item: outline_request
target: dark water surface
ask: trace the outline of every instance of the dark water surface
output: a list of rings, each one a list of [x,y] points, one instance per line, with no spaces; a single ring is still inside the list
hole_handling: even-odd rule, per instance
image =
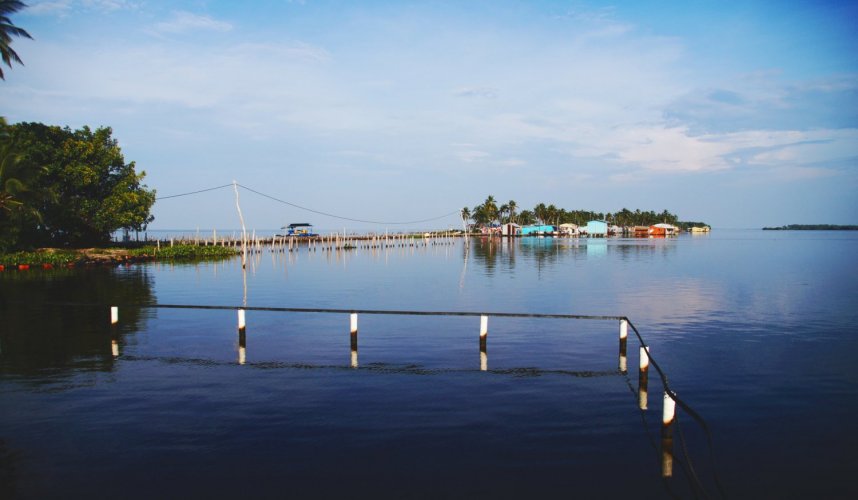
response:
[[[358,369],[351,368],[348,315],[247,311],[246,364],[240,364],[235,310],[121,308],[119,326],[111,330],[107,308],[59,306],[55,302],[242,305],[246,291],[239,261],[182,265],[151,264],[111,269],[1,272],[0,285],[0,497],[41,498],[265,497],[500,498],[687,498],[695,496],[693,469],[706,495],[719,499],[718,478],[727,498],[838,498],[858,496],[858,426],[858,234],[847,232],[773,232],[725,230],[668,240],[581,240],[525,239],[499,244],[473,239],[470,244],[342,253],[261,254],[252,260],[245,279],[248,306],[625,315],[639,328],[677,393],[707,420],[714,446],[713,464],[705,434],[690,416],[679,411],[673,478],[662,480],[660,379],[651,372],[647,411],[638,410],[638,340],[629,338],[628,375],[618,371],[618,322],[490,317],[486,372],[480,370],[477,317],[360,316]]]

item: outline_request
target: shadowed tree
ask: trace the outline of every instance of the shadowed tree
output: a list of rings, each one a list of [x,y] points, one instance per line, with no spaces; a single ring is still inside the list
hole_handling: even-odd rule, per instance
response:
[[[11,48],[12,38],[14,36],[32,39],[29,33],[13,24],[9,16],[22,9],[27,6],[23,2],[16,0],[0,0],[0,56],[5,64],[11,68],[13,61],[23,65],[22,61],[16,52]],[[5,80],[5,76],[0,65],[0,79]]]

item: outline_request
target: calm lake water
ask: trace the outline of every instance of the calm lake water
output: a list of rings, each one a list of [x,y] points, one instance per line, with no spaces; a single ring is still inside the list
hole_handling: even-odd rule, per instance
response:
[[[238,260],[197,264],[147,264],[113,269],[1,272],[0,279],[0,497],[39,498],[267,497],[498,498],[693,498],[695,477],[709,498],[739,498],[858,497],[858,426],[858,234],[851,232],[776,232],[719,229],[708,235],[656,240],[606,240],[521,239],[504,243],[481,241],[382,251],[267,253],[253,257],[245,278]],[[687,414],[678,410],[673,478],[662,479],[660,378],[650,370],[647,411],[638,409],[638,340],[628,338],[628,375],[618,371],[618,321],[490,317],[486,357],[478,349],[479,317],[361,315],[357,369],[351,366],[349,315],[247,311],[245,364],[240,364],[235,311],[124,307],[114,331],[106,307],[66,306],[57,303],[243,305],[250,306],[625,315],[638,327],[675,391],[704,418],[711,432],[711,453],[704,430]]]

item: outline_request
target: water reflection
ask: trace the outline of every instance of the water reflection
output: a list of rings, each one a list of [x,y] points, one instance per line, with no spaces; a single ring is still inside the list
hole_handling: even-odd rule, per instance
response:
[[[24,376],[36,375],[48,369],[53,373],[64,376],[83,371],[110,371],[116,358],[121,354],[122,346],[129,342],[135,332],[141,330],[149,312],[132,308],[125,308],[120,311],[121,321],[112,325],[110,311],[107,307],[53,306],[48,304],[67,302],[91,304],[154,303],[153,280],[143,267],[99,268],[79,270],[60,269],[49,271],[0,273],[0,316],[4,317],[0,325],[0,373]]]

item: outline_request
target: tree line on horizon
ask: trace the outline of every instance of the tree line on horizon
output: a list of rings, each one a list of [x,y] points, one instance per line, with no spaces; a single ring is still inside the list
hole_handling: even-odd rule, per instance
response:
[[[603,220],[613,225],[624,226],[647,226],[658,223],[668,223],[684,229],[688,227],[707,225],[701,222],[683,222],[679,220],[678,216],[666,210],[659,213],[652,211],[630,210],[625,208],[613,213],[607,213],[584,210],[570,210],[559,208],[552,204],[539,203],[530,210],[523,210],[519,212],[519,205],[513,200],[499,205],[494,196],[489,195],[484,202],[472,208],[464,207],[460,213],[465,228],[471,222],[480,228],[496,224],[515,223],[523,226],[536,224],[557,225],[568,223],[583,225],[592,220]]]
[[[141,231],[154,219],[150,210],[155,201],[155,191],[142,184],[145,172],[136,173],[134,161],[127,164],[110,127],[72,129],[38,123],[21,123],[10,125],[0,116],[0,252],[41,247],[82,247],[102,245],[109,242],[111,234],[118,230]]]

